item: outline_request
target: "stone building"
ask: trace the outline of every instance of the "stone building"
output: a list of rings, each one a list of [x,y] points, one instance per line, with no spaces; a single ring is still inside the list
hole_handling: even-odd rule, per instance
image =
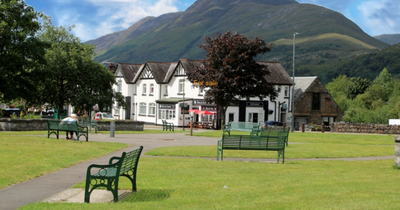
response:
[[[295,77],[294,103],[295,103],[294,107],[295,127],[296,131],[304,122],[305,125],[312,124],[320,125],[323,123],[327,126],[331,125],[334,122],[341,122],[343,115],[343,111],[342,111],[318,78],[319,77]]]

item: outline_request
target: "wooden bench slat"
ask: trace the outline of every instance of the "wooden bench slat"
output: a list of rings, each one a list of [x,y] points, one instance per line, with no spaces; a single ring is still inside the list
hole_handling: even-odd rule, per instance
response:
[[[219,156],[221,156],[221,160],[223,160],[223,150],[254,150],[277,151],[278,153],[277,160],[278,164],[281,155],[284,164],[284,156],[285,144],[287,144],[289,131],[290,128],[264,128],[257,132],[253,132],[249,135],[226,135],[223,132],[223,138],[218,141],[217,152],[217,160],[219,160]]]
[[[51,134],[55,134],[58,140],[59,138],[59,131],[64,131],[68,132],[69,131],[76,132],[76,138],[78,141],[80,137],[83,136],[85,137],[86,141],[88,141],[88,129],[86,126],[82,126],[77,123],[67,123],[57,119],[53,119],[55,120],[47,120],[47,124],[48,138],[49,138]]]

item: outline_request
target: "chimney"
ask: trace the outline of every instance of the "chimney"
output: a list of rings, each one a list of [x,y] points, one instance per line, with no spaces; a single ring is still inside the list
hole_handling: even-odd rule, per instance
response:
[[[116,70],[115,67],[114,63],[110,63],[108,70],[114,74]]]

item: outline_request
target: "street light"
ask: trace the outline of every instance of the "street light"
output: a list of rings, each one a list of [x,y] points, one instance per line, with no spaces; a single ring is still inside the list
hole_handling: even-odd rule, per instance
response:
[[[293,76],[292,81],[293,79],[292,94],[292,121],[291,132],[295,131],[294,130],[294,93],[295,87],[294,89],[295,85],[295,36],[299,34],[296,31],[293,35]]]

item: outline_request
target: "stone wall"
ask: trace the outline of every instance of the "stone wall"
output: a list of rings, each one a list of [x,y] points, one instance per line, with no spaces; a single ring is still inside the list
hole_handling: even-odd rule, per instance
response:
[[[352,123],[342,123],[336,122],[331,125],[331,132],[355,133],[368,133],[389,134],[400,134],[400,126],[398,125],[377,124],[372,124]]]
[[[20,119],[16,119],[2,118],[0,121],[0,131],[28,131],[43,130],[47,130],[47,119],[25,119],[27,120]],[[115,131],[143,131],[144,126],[144,122],[140,121],[115,121]],[[98,121],[98,131],[110,131],[110,121]]]

